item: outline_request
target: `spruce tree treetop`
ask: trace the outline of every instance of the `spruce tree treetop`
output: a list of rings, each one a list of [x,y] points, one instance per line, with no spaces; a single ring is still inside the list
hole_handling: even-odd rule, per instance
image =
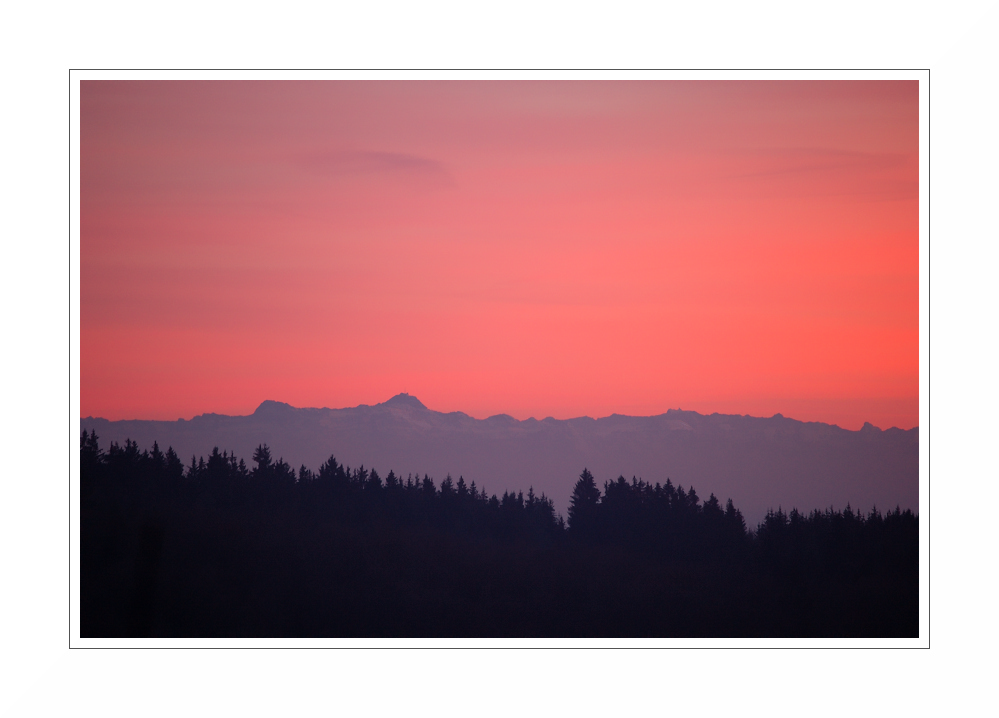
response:
[[[568,509],[568,522],[570,530],[587,530],[591,527],[600,497],[600,492],[591,473],[585,467],[574,488],[570,501],[570,505]]]

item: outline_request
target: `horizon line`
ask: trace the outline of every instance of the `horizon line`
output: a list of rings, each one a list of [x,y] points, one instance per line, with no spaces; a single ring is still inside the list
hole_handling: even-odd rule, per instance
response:
[[[594,421],[616,417],[633,418],[655,418],[668,415],[672,412],[695,414],[702,417],[723,416],[758,419],[769,419],[780,418],[804,424],[822,424],[853,432],[861,431],[868,427],[882,431],[894,429],[901,431],[911,431],[919,428],[918,424],[908,429],[895,426],[882,428],[866,420],[859,429],[848,429],[837,424],[823,421],[807,421],[788,416],[779,411],[770,416],[758,416],[750,414],[726,413],[717,411],[709,413],[670,407],[658,414],[637,415],[614,412],[604,416],[592,417],[587,414],[560,419],[549,415],[541,419],[531,416],[525,419],[519,419],[507,413],[499,413],[480,418],[459,410],[447,412],[429,408],[414,395],[403,392],[399,392],[388,399],[374,404],[361,403],[354,406],[338,407],[298,407],[287,402],[271,399],[264,399],[257,405],[256,409],[248,414],[226,414],[215,412],[204,412],[194,415],[189,418],[179,417],[175,419],[145,419],[141,418],[119,419],[109,419],[99,416],[87,415],[79,420],[102,420],[110,422],[133,421],[154,421],[171,423],[192,421],[200,417],[211,416],[220,416],[232,418],[244,418],[253,416],[267,404],[285,406],[295,410],[342,411],[383,406],[397,400],[397,404],[405,403],[412,407],[414,401],[424,410],[444,415],[460,414],[476,421],[485,421],[490,419],[506,417],[520,423],[531,421],[542,422],[549,420],[558,421],[572,421],[582,419]]]

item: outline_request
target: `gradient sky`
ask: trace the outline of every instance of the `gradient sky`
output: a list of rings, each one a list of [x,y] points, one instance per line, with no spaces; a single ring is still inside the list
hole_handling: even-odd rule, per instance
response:
[[[81,414],[110,418],[176,419],[206,412],[248,414],[265,398],[302,406],[338,407],[377,403],[405,390],[436,410],[527,418],[658,414],[672,408],[825,421],[856,430],[866,421],[882,427],[918,425],[918,82],[866,81],[409,82],[381,81],[85,82],[81,82]]]

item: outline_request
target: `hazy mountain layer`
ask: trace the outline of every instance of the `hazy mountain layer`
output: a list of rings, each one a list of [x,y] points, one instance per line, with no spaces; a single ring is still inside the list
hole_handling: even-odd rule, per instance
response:
[[[600,485],[621,475],[694,487],[703,500],[712,492],[723,502],[730,497],[754,526],[769,508],[843,508],[848,502],[857,510],[900,508],[918,512],[918,428],[882,430],[868,424],[857,432],[822,423],[806,423],[780,416],[762,418],[671,410],[659,416],[528,420],[520,421],[503,414],[479,421],[461,412],[443,413],[427,409],[417,398],[401,394],[381,404],[342,409],[299,409],[280,402],[264,401],[251,416],[200,415],[189,421],[112,421],[90,417],[80,420],[83,431],[96,430],[102,448],[130,437],[141,448],[172,446],[187,465],[193,455],[208,457],[213,447],[234,452],[249,463],[255,447],[263,442],[295,468],[303,464],[314,471],[333,454],[342,463],[388,472],[430,474],[438,482],[450,473],[455,480],[461,475],[492,493],[533,489],[554,499],[556,509],[564,514],[574,482],[584,467],[590,468]]]

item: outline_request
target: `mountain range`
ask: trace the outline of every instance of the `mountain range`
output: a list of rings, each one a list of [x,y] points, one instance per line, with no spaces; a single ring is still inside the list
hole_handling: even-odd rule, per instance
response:
[[[415,396],[400,394],[383,403],[340,409],[297,408],[277,401],[265,401],[249,416],[230,416],[211,413],[175,421],[81,419],[81,430],[97,432],[101,448],[130,439],[146,450],[156,441],[163,451],[170,445],[187,465],[193,455],[207,457],[216,446],[250,462],[254,449],[261,443],[296,469],[303,464],[314,471],[333,454],[340,463],[377,469],[380,474],[430,474],[438,483],[448,474],[496,494],[533,490],[548,495],[564,516],[574,483],[585,466],[593,473],[599,486],[622,475],[695,488],[702,500],[714,493],[723,503],[730,497],[753,527],[770,508],[803,510],[852,507],[859,510],[903,508],[918,512],[918,428],[882,430],[869,424],[854,432],[824,423],[799,421],[778,415],[766,418],[672,410],[656,416],[636,417],[616,414],[601,418],[519,420],[504,414],[479,420],[461,412],[443,413],[426,408]]]

